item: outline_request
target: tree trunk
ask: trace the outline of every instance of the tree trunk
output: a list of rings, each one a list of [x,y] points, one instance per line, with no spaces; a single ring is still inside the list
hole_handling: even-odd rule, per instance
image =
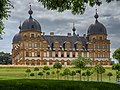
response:
[[[80,69],[80,82],[81,80],[81,67]]]
[[[101,75],[101,82],[102,80],[102,73]]]
[[[99,81],[99,74],[97,72],[97,81]]]
[[[110,75],[109,78],[109,83],[111,79],[110,80]]]
[[[89,76],[87,76],[87,81],[89,81]]]
[[[73,74],[72,76],[72,81],[73,79]]]

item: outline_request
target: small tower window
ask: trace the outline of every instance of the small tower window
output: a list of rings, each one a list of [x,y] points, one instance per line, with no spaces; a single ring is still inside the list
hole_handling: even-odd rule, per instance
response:
[[[34,28],[34,25],[32,25],[32,28]]]

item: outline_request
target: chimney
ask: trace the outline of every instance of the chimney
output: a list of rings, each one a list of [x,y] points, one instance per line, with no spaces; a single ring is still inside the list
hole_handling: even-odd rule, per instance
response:
[[[70,37],[71,37],[71,33],[68,33],[67,36]]]
[[[50,36],[54,36],[54,32],[50,32]]]

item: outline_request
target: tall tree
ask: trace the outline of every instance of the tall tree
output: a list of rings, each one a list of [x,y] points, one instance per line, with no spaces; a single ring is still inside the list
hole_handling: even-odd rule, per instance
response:
[[[10,53],[0,52],[0,64],[12,64],[12,57]]]
[[[38,2],[42,2],[42,3],[46,9],[47,8],[49,10],[57,10],[58,12],[62,12],[66,10],[72,10],[70,11],[74,14],[83,14],[85,10],[87,5],[91,6],[92,8],[95,4],[96,5],[100,6],[101,5],[103,1],[101,0],[38,0]],[[106,0],[107,3],[108,1],[108,3],[112,1],[120,1],[118,0]]]
[[[115,50],[112,56],[113,56],[114,59],[118,60],[118,61],[120,65],[120,48],[119,48]]]
[[[80,81],[81,79],[81,71],[84,67],[85,69],[85,67],[90,61],[89,60],[91,59],[87,59],[83,57],[82,58],[79,54],[78,57],[74,60],[71,62],[71,64],[76,66],[76,67],[80,69]]]
[[[31,71],[32,70],[28,69],[25,71],[28,75],[29,78],[29,75]]]
[[[71,71],[70,74],[72,76],[72,80],[74,80],[74,75],[75,77],[76,73],[75,71]]]
[[[12,5],[10,0],[0,0],[0,37],[4,32],[3,33],[4,25],[2,20],[5,18],[5,19],[9,19],[7,18],[11,15],[9,15],[10,11],[9,11],[12,6],[13,8],[13,5]]]
[[[53,68],[56,68],[57,69],[56,73],[57,75],[57,79],[59,79],[59,73],[60,72],[57,70],[62,68],[62,64],[59,63],[59,62],[55,62],[57,63],[54,63]]]
[[[109,83],[111,80],[111,76],[113,76],[113,75],[110,71],[107,75],[109,78]]]
[[[36,79],[37,77],[38,74],[37,73],[39,70],[39,68],[37,67],[35,67],[34,70],[36,72]]]
[[[69,80],[67,79],[69,79],[68,75],[70,74],[70,69],[69,68],[65,68],[63,72],[64,76],[65,74],[65,79]]]
[[[116,82],[117,81],[120,79],[117,77],[119,73],[120,69],[120,64],[116,63],[118,64],[113,64],[112,67],[113,70],[116,70]]]
[[[97,74],[97,81],[99,81],[99,73],[101,77],[101,82],[102,80],[102,74],[105,73],[105,68],[101,65],[99,64],[94,67],[94,68]]]

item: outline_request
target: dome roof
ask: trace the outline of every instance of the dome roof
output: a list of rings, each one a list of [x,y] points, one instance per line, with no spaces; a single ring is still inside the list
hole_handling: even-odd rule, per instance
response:
[[[96,13],[94,17],[95,17],[96,20],[94,24],[92,24],[89,26],[87,34],[89,35],[94,34],[107,34],[107,31],[104,25],[97,20],[99,16],[97,13],[97,9],[96,8]]]
[[[29,30],[33,31],[37,31],[41,32],[41,27],[38,21],[32,18],[28,18],[30,19],[26,19],[23,23],[21,29],[21,31],[28,31]]]
[[[21,31],[37,31],[41,32],[41,27],[38,21],[33,18],[32,17],[33,11],[31,9],[31,4],[30,6],[30,10],[28,12],[29,16],[30,15],[29,19],[26,19],[23,23],[21,27]]]
[[[93,34],[107,34],[107,32],[105,26],[101,23],[97,21],[95,21],[95,23],[90,25],[89,29],[88,27],[88,32],[87,33],[88,35]]]
[[[14,36],[13,41],[13,43],[19,43],[20,39],[20,34],[18,33]]]

